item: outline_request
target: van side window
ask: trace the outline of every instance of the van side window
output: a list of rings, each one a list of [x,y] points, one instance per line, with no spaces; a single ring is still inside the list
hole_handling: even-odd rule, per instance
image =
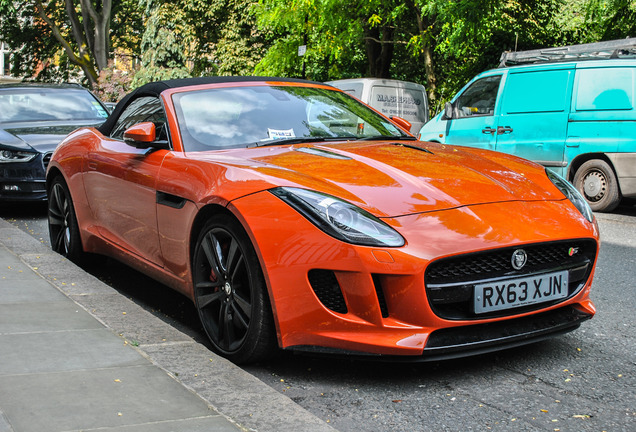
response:
[[[609,110],[628,110],[633,108],[635,88],[635,68],[598,68],[596,69],[582,69],[577,71],[578,86],[577,90],[575,107],[576,111]]]
[[[457,100],[455,104],[458,112],[458,118],[462,118],[480,116],[492,116],[494,113],[495,104],[501,78],[501,74],[480,79],[476,81],[467,88]]]
[[[507,79],[506,85],[505,96],[503,102],[503,113],[509,114],[545,112],[561,112],[565,110],[570,70],[553,70],[546,71],[515,73],[510,73]]]

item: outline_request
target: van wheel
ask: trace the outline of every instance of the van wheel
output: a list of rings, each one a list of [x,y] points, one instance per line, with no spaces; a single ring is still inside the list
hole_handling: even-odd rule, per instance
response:
[[[574,185],[585,198],[589,204],[593,211],[606,212],[610,212],[616,208],[619,204],[621,199],[617,180],[613,170],[606,161],[594,159],[586,162],[576,171],[574,178]]]

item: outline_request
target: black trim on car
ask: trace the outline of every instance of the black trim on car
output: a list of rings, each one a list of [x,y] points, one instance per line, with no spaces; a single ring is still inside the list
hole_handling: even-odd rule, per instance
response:
[[[156,194],[156,200],[157,204],[166,206],[177,209],[182,209],[185,205],[188,200],[185,198],[170,194],[165,192],[157,191]]]

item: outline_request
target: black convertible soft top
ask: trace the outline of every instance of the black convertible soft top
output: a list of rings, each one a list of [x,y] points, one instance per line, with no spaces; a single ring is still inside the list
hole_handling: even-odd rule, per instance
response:
[[[116,106],[114,110],[109,117],[98,129],[103,135],[109,135],[121,113],[128,105],[132,100],[142,96],[152,96],[157,97],[165,90],[175,88],[209,84],[245,82],[257,82],[266,81],[287,82],[317,84],[326,85],[323,83],[292,78],[269,77],[253,76],[211,76],[209,77],[200,77],[159,81],[146,84],[134,90],[123,98]]]

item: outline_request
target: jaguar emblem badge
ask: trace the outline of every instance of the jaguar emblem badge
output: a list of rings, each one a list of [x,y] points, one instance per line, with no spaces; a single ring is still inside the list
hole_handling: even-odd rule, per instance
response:
[[[516,270],[518,270],[522,269],[525,265],[527,261],[527,256],[526,252],[522,249],[518,249],[513,252],[511,260],[512,267]]]

